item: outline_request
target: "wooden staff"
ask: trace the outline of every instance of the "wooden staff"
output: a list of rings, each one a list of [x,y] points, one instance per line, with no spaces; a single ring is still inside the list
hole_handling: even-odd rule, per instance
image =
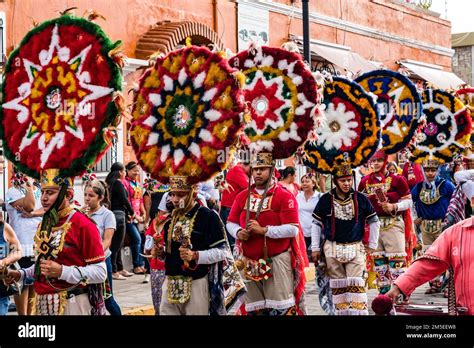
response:
[[[248,225],[250,213],[250,206],[251,190],[251,186],[252,170],[252,166],[250,166],[248,174],[248,194],[247,198],[246,215],[245,228],[247,232],[248,229]]]

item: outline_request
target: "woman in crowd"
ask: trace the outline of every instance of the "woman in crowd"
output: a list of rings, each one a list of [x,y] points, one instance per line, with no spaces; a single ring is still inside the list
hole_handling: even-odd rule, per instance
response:
[[[311,173],[304,175],[301,179],[301,190],[297,196],[298,207],[298,211],[300,222],[304,235],[308,257],[312,256],[311,255],[311,235],[312,221],[313,219],[312,214],[322,194],[317,190],[317,183],[316,176]]]
[[[126,222],[126,232],[129,237],[133,263],[133,273],[138,274],[145,274],[150,271],[148,266],[146,270],[144,266],[144,261],[140,254],[140,250],[143,250],[144,236],[140,234],[139,224],[144,224],[146,214],[143,202],[143,191],[139,181],[140,169],[137,163],[132,161],[126,165],[126,170],[127,174],[125,179],[123,182],[128,194],[128,199],[134,212],[133,220]],[[145,282],[149,281],[147,276],[145,276]]]
[[[110,290],[105,299],[105,305],[108,311],[112,315],[121,315],[121,311],[119,306],[113,297],[112,282],[112,268],[110,247],[116,226],[116,222],[114,214],[106,207],[107,203],[107,192],[105,184],[97,180],[87,182],[84,193],[85,210],[83,209],[87,216],[94,220],[101,235],[104,251],[107,273],[108,282]]]
[[[286,189],[295,196],[298,194],[299,188],[297,184],[295,183],[296,179],[296,169],[293,167],[287,167],[281,171],[280,174],[281,175],[279,184]]]
[[[118,280],[124,280],[126,276],[131,276],[133,274],[123,269],[123,266],[121,256],[121,250],[123,246],[124,240],[127,216],[129,220],[135,215],[128,199],[128,195],[122,182],[125,178],[125,168],[122,163],[116,162],[111,166],[111,170],[106,179],[111,204],[110,208],[115,216],[116,222],[116,229],[112,239],[110,248],[111,252],[112,278]]]
[[[3,215],[0,218],[0,274],[4,274],[3,270],[10,265],[21,259],[22,254],[21,245],[10,225],[3,221]],[[5,284],[3,279],[0,279],[0,316],[7,315],[10,299],[10,289]]]
[[[5,197],[6,203],[6,210],[8,214],[10,224],[22,246],[23,256],[17,263],[23,268],[27,268],[34,264],[33,244],[33,240],[42,216],[44,212],[41,203],[41,192],[32,179],[25,176],[22,173],[15,171],[11,181],[12,185],[8,190]],[[24,315],[31,314],[32,310],[31,301],[28,299],[33,299],[35,294],[32,286],[28,285],[23,287],[21,294],[13,295],[18,315]]]

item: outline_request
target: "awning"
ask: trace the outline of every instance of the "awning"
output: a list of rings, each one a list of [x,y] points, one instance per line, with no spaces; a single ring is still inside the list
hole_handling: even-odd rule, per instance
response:
[[[412,72],[433,85],[438,88],[445,89],[454,89],[461,85],[466,83],[461,79],[454,73],[445,71],[439,66],[428,64],[421,62],[410,60],[400,61],[399,64],[408,69]]]
[[[311,40],[310,47],[312,54],[319,56],[340,68],[345,69],[355,74],[376,70],[377,66],[356,53],[351,51],[350,47],[332,44],[316,40]],[[293,36],[292,38],[299,46],[302,51],[303,43],[301,37]]]

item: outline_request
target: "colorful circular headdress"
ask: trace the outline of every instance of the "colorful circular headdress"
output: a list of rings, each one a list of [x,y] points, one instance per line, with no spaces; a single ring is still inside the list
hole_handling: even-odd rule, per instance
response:
[[[44,22],[29,32],[16,50],[12,52],[6,64],[4,82],[2,86],[3,102],[0,118],[1,124],[0,130],[7,158],[14,163],[17,168],[31,177],[39,178],[41,172],[53,168],[62,177],[72,177],[81,174],[98,160],[99,155],[104,152],[110,143],[104,139],[104,130],[118,120],[120,111],[116,102],[117,92],[121,89],[122,81],[121,68],[112,58],[120,42],[112,43],[99,26],[85,19],[64,15],[59,18]]]
[[[457,98],[445,91],[439,90],[428,89],[423,92],[422,100],[423,104],[423,111],[426,117],[426,124],[416,138],[416,144],[410,146],[413,161],[420,163],[428,159],[437,159],[441,164],[451,162],[454,156],[461,153],[469,142],[471,131],[471,116],[467,107]]]
[[[468,87],[457,90],[454,95],[461,100],[460,101],[470,109],[471,113],[471,117],[474,117],[474,114],[471,112],[474,111],[474,88],[472,87]]]
[[[190,184],[207,180],[227,166],[228,152],[234,143],[242,124],[241,120],[244,109],[238,82],[228,62],[219,55],[203,47],[192,46],[172,52],[165,56],[158,58],[154,66],[148,69],[140,79],[139,89],[135,97],[132,115],[134,119],[130,133],[133,148],[143,169],[150,173],[152,177],[164,184],[168,184],[170,176],[187,176]]]
[[[325,116],[324,124],[316,130],[316,140],[309,140],[304,144],[303,164],[319,172],[328,173],[334,173],[336,167],[344,163],[350,163],[352,169],[366,163],[375,152],[380,141],[380,123],[373,99],[358,84],[342,78],[334,77],[332,82],[327,82],[324,88],[324,97],[323,102],[325,106],[324,112]]]
[[[418,121],[422,114],[423,109],[420,95],[417,91],[416,86],[406,77],[398,72],[387,70],[376,70],[364,74],[355,79],[367,92],[377,95],[376,104],[382,126],[382,149],[388,154],[396,153],[407,146],[413,138],[418,125]]]
[[[245,127],[245,132],[250,141],[249,148],[252,152],[271,151],[275,160],[290,157],[306,139],[309,133],[314,127],[313,115],[317,102],[317,86],[314,78],[303,62],[298,54],[281,49],[263,46],[259,47],[253,47],[241,52],[229,60],[230,65],[241,70],[245,77],[243,92],[251,118]]]

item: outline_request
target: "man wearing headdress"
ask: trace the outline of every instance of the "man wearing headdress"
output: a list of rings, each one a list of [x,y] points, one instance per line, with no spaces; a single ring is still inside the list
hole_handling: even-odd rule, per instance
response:
[[[94,222],[78,211],[72,208],[70,202],[74,195],[72,179],[61,176],[58,169],[47,169],[41,173],[40,181],[41,185],[41,202],[45,212],[40,226],[35,236],[34,247],[36,258],[35,264],[28,268],[16,271],[10,270],[8,276],[9,283],[14,280],[26,283],[34,279],[34,287],[36,294],[34,309],[35,315],[104,315],[106,312],[101,290],[96,284],[100,284],[104,282],[107,276],[104,253],[100,234]]]
[[[388,157],[383,150],[379,150],[372,156],[371,161],[373,172],[362,179],[359,185],[359,191],[365,193],[371,202],[380,220],[381,225],[378,246],[376,250],[372,255],[374,262],[374,269],[377,273],[377,280],[380,293],[384,294],[389,290],[392,282],[406,269],[407,261],[407,254],[405,246],[405,229],[412,226],[405,226],[403,212],[409,210],[412,205],[411,194],[406,179],[402,176],[389,174],[386,168]]]
[[[222,262],[227,260],[230,254],[223,224],[215,211],[201,205],[197,201],[197,186],[189,184],[188,177],[184,176],[171,176],[170,181],[170,188],[169,195],[174,208],[170,218],[163,227],[164,249],[159,254],[164,257],[165,267],[165,277],[160,308],[160,315],[225,315]]]
[[[452,183],[439,177],[439,172],[440,162],[435,159],[427,159],[423,161],[422,166],[425,180],[415,186],[412,190],[412,197],[418,218],[414,222],[421,230],[422,243],[424,251],[430,247],[443,231],[443,221],[446,215],[450,200],[455,188]],[[440,292],[442,284],[440,279],[437,278],[430,281],[430,289],[425,293],[431,293]]]
[[[366,251],[362,241],[364,235],[366,222],[369,224],[370,232],[367,250],[374,251],[377,247],[380,223],[376,213],[369,199],[362,194],[358,194],[353,188],[353,171],[348,163],[344,163],[335,167],[333,177],[335,188],[321,197],[313,213],[312,240],[313,260],[319,260],[321,251],[324,252],[326,261],[333,301],[337,315],[368,315],[367,298],[364,275],[366,268]],[[323,246],[320,245],[321,232],[325,240]]]
[[[412,196],[418,219],[415,220],[415,224],[421,227],[422,234],[423,250],[426,250],[439,236],[442,232],[442,224],[447,212],[448,206],[455,187],[450,181],[442,179],[439,175],[440,162],[435,159],[425,159],[422,164],[424,176],[424,181],[416,185],[412,190]]]
[[[276,183],[272,176],[274,165],[272,154],[267,152],[259,152],[253,159],[251,165],[254,183],[249,191],[245,190],[238,194],[233,205],[227,221],[227,230],[238,242],[236,246],[239,257],[237,261],[247,282],[247,292],[245,300],[245,311],[252,315],[287,315],[304,314],[302,296],[304,289],[304,278],[302,256],[296,237],[299,231],[299,222],[297,202],[293,195]]]

